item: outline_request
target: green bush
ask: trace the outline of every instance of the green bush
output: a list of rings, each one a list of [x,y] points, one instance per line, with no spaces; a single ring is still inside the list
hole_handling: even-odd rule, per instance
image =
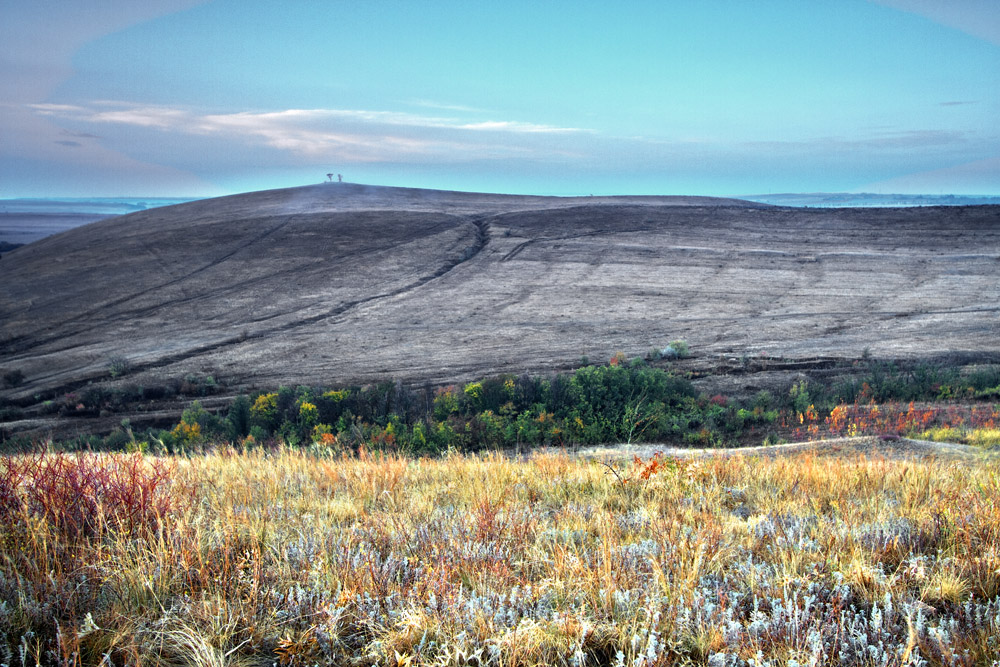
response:
[[[688,345],[686,341],[678,339],[670,342],[669,347],[674,350],[677,357],[682,359],[690,356],[690,353]]]
[[[251,402],[247,396],[241,394],[235,398],[229,409],[227,416],[231,438],[235,440],[246,437],[250,433],[251,423]]]
[[[798,414],[804,414],[813,403],[809,393],[808,384],[805,380],[794,383],[789,391],[789,396],[791,408]]]
[[[116,355],[110,358],[108,362],[108,369],[112,378],[116,378],[121,377],[129,373],[132,369],[132,363],[127,357]]]
[[[280,418],[277,399],[278,393],[262,393],[256,397],[250,409],[251,428],[255,426],[268,433],[273,432],[280,422]]]

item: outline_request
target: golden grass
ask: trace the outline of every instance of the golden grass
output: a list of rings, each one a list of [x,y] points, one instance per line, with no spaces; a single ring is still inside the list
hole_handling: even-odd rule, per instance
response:
[[[643,479],[650,463],[614,464],[620,480],[603,463],[547,453],[524,461],[494,455],[415,460],[393,457],[321,459],[295,451],[228,451],[175,461],[172,492],[183,495],[172,513],[139,534],[108,530],[72,541],[24,507],[24,522],[0,528],[4,544],[0,571],[0,663],[173,665],[452,664],[532,665],[541,664],[713,665],[808,664],[988,664],[1000,655],[1000,467],[992,461],[974,465],[872,458],[832,459],[803,454],[783,459],[730,458],[664,461]]]
[[[1000,428],[970,428],[947,426],[942,426],[929,429],[921,433],[919,437],[923,439],[941,442],[952,442],[973,445],[988,449],[995,448],[1000,448]]]

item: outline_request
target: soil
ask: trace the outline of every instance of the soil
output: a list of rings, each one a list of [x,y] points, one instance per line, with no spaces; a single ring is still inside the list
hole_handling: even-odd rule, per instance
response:
[[[4,425],[8,430],[36,433],[99,428],[108,424],[43,414],[39,403],[92,385],[157,387],[189,376],[210,377],[229,394],[284,384],[346,385],[393,379],[416,385],[449,383],[502,372],[547,374],[606,359],[619,350],[636,357],[684,338],[693,352],[678,368],[736,393],[779,384],[800,373],[838,373],[864,354],[886,359],[917,360],[948,356],[962,363],[1000,362],[1000,206],[824,209],[782,208],[735,200],[697,197],[531,197],[445,192],[333,183],[205,200],[134,213],[79,227],[2,254],[0,276],[0,371],[21,370],[24,383],[0,390],[0,399],[24,407],[26,419]],[[143,406],[146,413],[177,411],[170,401]]]
[[[953,463],[964,462],[970,463],[987,459],[996,459],[1000,453],[968,445],[901,438],[865,437],[839,438],[776,445],[752,446],[728,449],[684,448],[661,444],[622,444],[611,446],[581,448],[574,453],[580,457],[597,460],[617,460],[634,458],[649,459],[656,455],[672,458],[697,458],[743,456],[774,458],[801,455],[848,457],[880,457],[893,460],[932,458]]]

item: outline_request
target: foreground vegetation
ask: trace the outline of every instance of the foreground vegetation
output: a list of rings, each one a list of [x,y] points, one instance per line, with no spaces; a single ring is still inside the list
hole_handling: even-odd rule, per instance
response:
[[[931,461],[799,457],[766,461],[752,458],[589,462],[551,453],[520,460],[495,455],[410,459],[390,455],[317,457],[299,449],[223,449],[209,455],[164,459],[132,454],[36,454],[0,458],[0,656],[2,664],[297,665],[536,665],[989,665],[1000,660],[1000,473],[996,462],[962,465]]]

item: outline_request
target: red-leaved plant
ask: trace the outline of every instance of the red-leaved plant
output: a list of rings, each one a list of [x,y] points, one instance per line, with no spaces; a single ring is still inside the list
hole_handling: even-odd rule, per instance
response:
[[[155,528],[158,520],[177,508],[179,496],[171,490],[174,465],[162,460],[144,458],[141,454],[40,454],[0,457],[0,525],[14,527],[31,520],[44,520],[59,534],[71,540],[92,537],[109,530],[131,535]]]

